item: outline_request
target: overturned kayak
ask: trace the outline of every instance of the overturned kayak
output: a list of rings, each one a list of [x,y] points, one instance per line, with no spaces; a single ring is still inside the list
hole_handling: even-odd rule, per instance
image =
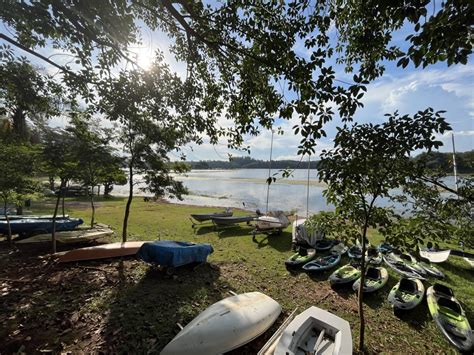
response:
[[[448,259],[451,252],[451,250],[436,251],[426,250],[420,250],[419,255],[421,256],[420,257],[428,259],[431,263],[440,263],[444,262]]]
[[[341,267],[334,272],[334,273],[330,275],[328,280],[330,281],[331,285],[341,285],[348,284],[352,282],[353,282],[359,278],[361,274],[360,270],[356,268],[349,264],[346,265]]]
[[[341,259],[341,255],[336,253],[331,255],[323,257],[320,257],[304,265],[303,268],[306,272],[318,272],[330,269],[334,267],[339,263]]]
[[[12,220],[29,219],[33,219],[38,220],[38,219],[42,220],[47,219],[53,219],[53,215],[8,215],[8,218],[11,222]],[[69,215],[61,215],[56,217],[56,221],[57,220],[69,219]],[[4,215],[0,215],[0,220],[6,220],[5,216]]]
[[[387,283],[389,276],[387,270],[383,267],[375,267],[369,266],[366,271],[365,279],[364,284],[362,290],[366,293],[374,292],[380,289]],[[353,290],[357,291],[359,288],[361,278],[358,278],[353,285]]]
[[[229,297],[215,303],[202,312],[180,331],[165,347],[160,354],[165,355],[171,354],[176,355],[184,355],[191,354],[202,355],[221,354],[237,348],[249,342],[264,333],[275,321],[281,313],[281,306],[273,299],[259,292],[252,292]]]
[[[9,222],[12,234],[23,234],[28,235],[28,234],[51,233],[53,228],[53,220],[48,218],[42,219],[35,218],[31,219],[27,218],[23,218],[10,221]],[[83,219],[71,218],[67,218],[65,219],[57,219],[55,222],[56,226],[55,227],[56,231],[67,231],[72,230],[83,223]],[[8,235],[8,222],[5,220],[0,220],[0,234]]]
[[[352,354],[352,337],[349,323],[345,320],[331,313],[317,307],[312,306],[298,315],[291,321],[283,332],[275,348],[274,355],[313,354],[328,354],[339,355]]]
[[[398,258],[394,258],[390,254],[384,256],[383,259],[387,265],[393,269],[394,271],[403,276],[409,278],[414,278],[418,279],[425,280],[426,278],[418,273],[410,266],[405,263]]]
[[[100,245],[71,250],[61,255],[58,259],[59,262],[69,262],[89,260],[94,260],[135,255],[142,245],[148,241],[132,241],[124,243],[120,242]]]
[[[393,306],[394,309],[403,310],[410,310],[414,308],[422,302],[423,298],[425,289],[422,282],[420,280],[416,279],[401,278],[401,279],[392,289],[389,294],[388,299],[389,303]]]
[[[191,214],[190,216],[195,220],[199,222],[202,222],[209,221],[214,217],[230,217],[234,214],[233,213],[230,209],[226,209],[225,211],[219,212],[210,213],[198,214]]]
[[[306,249],[300,248],[299,252],[293,255],[288,259],[285,262],[286,265],[290,267],[296,267],[301,266],[311,261],[316,255],[316,250],[314,249]]]
[[[207,261],[207,257],[214,251],[210,244],[199,244],[188,242],[165,240],[159,240],[161,241],[148,242],[144,243],[137,252],[137,256],[144,261],[150,263],[168,267],[177,267],[193,263],[203,263]]]
[[[460,304],[456,299],[452,291],[449,287],[439,284],[435,284],[427,289],[427,301],[430,312],[438,327],[446,338],[457,348],[462,352],[471,353],[474,349],[474,340],[471,328],[465,313]]]

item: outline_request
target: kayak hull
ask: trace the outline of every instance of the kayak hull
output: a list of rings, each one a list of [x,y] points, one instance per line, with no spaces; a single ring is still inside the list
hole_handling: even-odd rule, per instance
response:
[[[281,313],[281,306],[273,299],[259,292],[252,292],[226,298],[210,306],[195,318],[178,333],[165,347],[160,354],[165,355],[182,355],[193,354],[200,355],[221,354],[237,348],[249,342],[264,333],[275,321]]]
[[[65,253],[59,257],[58,261],[62,263],[66,262],[70,262],[90,260],[94,260],[135,255],[143,244],[148,241],[136,241],[134,242],[127,242],[123,243],[119,242],[71,250]]]
[[[311,261],[316,255],[316,250],[314,249],[308,249],[307,251],[307,255],[302,256],[299,252],[293,255],[288,259],[285,261],[285,265],[289,267],[297,267],[302,266]]]
[[[323,271],[328,270],[334,267],[339,263],[341,259],[341,255],[339,254],[335,254],[324,257],[321,257],[308,263],[303,266],[303,270],[307,272],[319,272]]]
[[[389,276],[387,270],[383,267],[375,267],[369,266],[367,270],[363,288],[361,289],[365,293],[369,293],[377,291],[383,287],[388,281]],[[353,290],[356,291],[359,289],[361,278],[358,278],[353,285]],[[372,271],[378,275],[375,278],[371,277],[371,273]]]
[[[344,285],[349,284],[353,282],[359,278],[361,273],[360,270],[357,269],[351,265],[348,264],[343,266],[338,269],[332,274],[330,275],[328,280],[330,281],[331,285],[335,286],[338,285]]]

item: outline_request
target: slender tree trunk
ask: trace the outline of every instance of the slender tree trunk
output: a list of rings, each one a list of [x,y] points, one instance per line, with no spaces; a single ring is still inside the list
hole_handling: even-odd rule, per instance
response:
[[[100,196],[101,185],[96,186],[98,187],[97,197],[98,196]]]
[[[60,194],[62,194],[62,217],[65,218],[65,191],[62,191],[66,188],[66,184],[64,184],[64,186],[61,190]]]
[[[7,211],[7,202],[5,199],[4,204],[4,215],[7,222],[8,233],[7,237],[7,241],[11,244],[12,244],[12,235],[10,222]]]
[[[91,218],[91,222],[90,224],[92,228],[94,226],[95,214],[94,196],[93,187],[90,195],[90,199],[92,212]]]
[[[132,203],[133,195],[133,157],[132,159],[129,166],[129,194],[126,206],[124,219],[123,224],[122,241],[125,242],[127,241],[127,233],[128,221],[131,203]]]
[[[56,248],[56,219],[59,207],[61,196],[65,187],[65,180],[61,179],[61,182],[57,198],[54,212],[53,217],[52,239],[52,249],[53,253],[56,253],[57,249]]]
[[[359,352],[364,353],[365,321],[363,307],[363,287],[365,283],[366,275],[366,257],[365,259],[366,251],[366,237],[368,228],[369,220],[371,214],[372,206],[374,201],[372,201],[367,214],[364,225],[362,233],[362,247],[361,270],[361,275],[359,288],[358,293],[358,309],[360,321],[359,338]]]

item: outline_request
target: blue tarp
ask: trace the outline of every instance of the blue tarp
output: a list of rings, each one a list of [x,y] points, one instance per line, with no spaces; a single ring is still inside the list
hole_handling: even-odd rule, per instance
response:
[[[164,240],[160,241],[148,242],[143,244],[137,253],[137,256],[144,261],[150,263],[158,264],[162,266],[177,267],[196,262],[201,263],[206,262],[208,255],[212,253],[214,248],[209,244],[197,244],[189,242],[182,242],[176,241]]]

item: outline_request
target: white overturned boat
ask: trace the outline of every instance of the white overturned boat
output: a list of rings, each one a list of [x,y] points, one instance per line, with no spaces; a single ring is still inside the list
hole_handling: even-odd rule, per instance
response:
[[[298,315],[291,321],[283,332],[280,338],[275,340],[277,344],[273,354],[276,355],[303,355],[307,354],[336,355],[341,355],[352,354],[352,337],[349,323],[345,320],[337,316],[322,309],[313,306]]]
[[[264,231],[281,231],[287,227],[290,223],[288,218],[283,211],[271,211],[265,215],[257,217],[256,222],[256,230],[261,232]]]
[[[424,250],[420,250],[419,255],[420,253],[420,256],[427,259],[432,263],[440,263],[445,262],[448,258],[451,252],[451,250],[436,251]]]
[[[162,355],[172,354],[177,355],[193,354],[198,355],[208,355],[221,354],[237,348],[253,340],[265,332],[275,321],[281,313],[281,306],[273,299],[259,292],[252,292],[229,297],[222,300],[210,306],[195,318],[172,339],[161,352]]]

